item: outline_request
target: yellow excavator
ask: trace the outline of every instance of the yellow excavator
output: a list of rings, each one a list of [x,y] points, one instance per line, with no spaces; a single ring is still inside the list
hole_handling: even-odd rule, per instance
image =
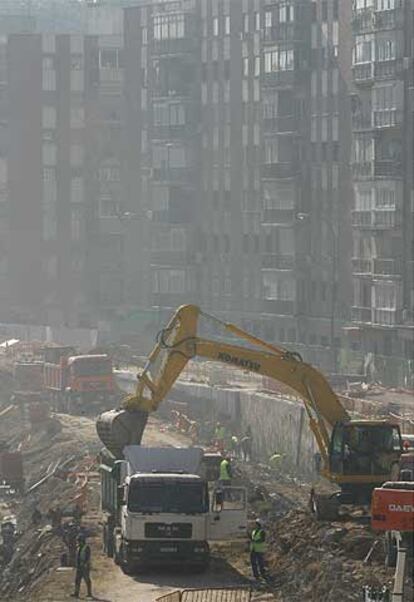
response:
[[[311,506],[319,518],[335,519],[340,504],[369,504],[372,489],[391,479],[393,471],[398,470],[398,463],[402,448],[402,440],[398,424],[387,420],[352,420],[324,376],[316,369],[303,361],[299,354],[270,344],[230,323],[226,323],[201,311],[196,305],[186,305],[178,308],[167,325],[158,335],[156,344],[138,378],[136,392],[124,399],[121,409],[106,412],[97,418],[97,432],[104,445],[117,457],[122,457],[123,446],[140,443],[149,413],[156,411],[189,361],[197,357],[219,362],[274,379],[291,388],[303,401],[321,456],[321,475],[339,487],[339,491],[332,495],[317,495],[312,491]],[[200,318],[206,318],[228,333],[243,341],[246,346],[229,343],[228,338],[213,340],[199,336]]]

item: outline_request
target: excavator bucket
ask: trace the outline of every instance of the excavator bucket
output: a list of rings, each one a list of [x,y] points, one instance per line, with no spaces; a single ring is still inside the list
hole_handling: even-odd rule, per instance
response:
[[[123,448],[128,445],[140,445],[144,430],[146,426],[148,418],[148,413],[141,410],[129,411],[118,409],[105,412],[98,417],[96,423],[96,427],[99,438],[105,447],[117,458],[123,458]]]

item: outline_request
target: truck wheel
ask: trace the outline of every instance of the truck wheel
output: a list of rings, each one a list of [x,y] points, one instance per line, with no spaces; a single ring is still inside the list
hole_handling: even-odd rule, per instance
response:
[[[386,532],[385,537],[385,567],[395,568],[397,561],[397,545],[390,532]]]

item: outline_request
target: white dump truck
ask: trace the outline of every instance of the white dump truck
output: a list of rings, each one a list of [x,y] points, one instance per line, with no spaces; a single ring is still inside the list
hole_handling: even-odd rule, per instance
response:
[[[241,539],[246,537],[247,522],[246,491],[241,487],[218,487],[206,480],[203,462],[203,450],[198,448],[146,448],[136,444],[124,447],[123,454],[124,458],[120,460],[107,451],[102,452],[101,462],[102,508],[105,514],[104,535],[105,550],[126,573],[133,573],[143,567],[177,565],[203,571],[209,563],[209,542]]]

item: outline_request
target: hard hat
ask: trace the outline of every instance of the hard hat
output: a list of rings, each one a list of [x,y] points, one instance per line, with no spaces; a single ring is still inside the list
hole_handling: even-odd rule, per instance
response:
[[[262,521],[258,516],[255,520],[256,523],[261,525],[262,523]]]

